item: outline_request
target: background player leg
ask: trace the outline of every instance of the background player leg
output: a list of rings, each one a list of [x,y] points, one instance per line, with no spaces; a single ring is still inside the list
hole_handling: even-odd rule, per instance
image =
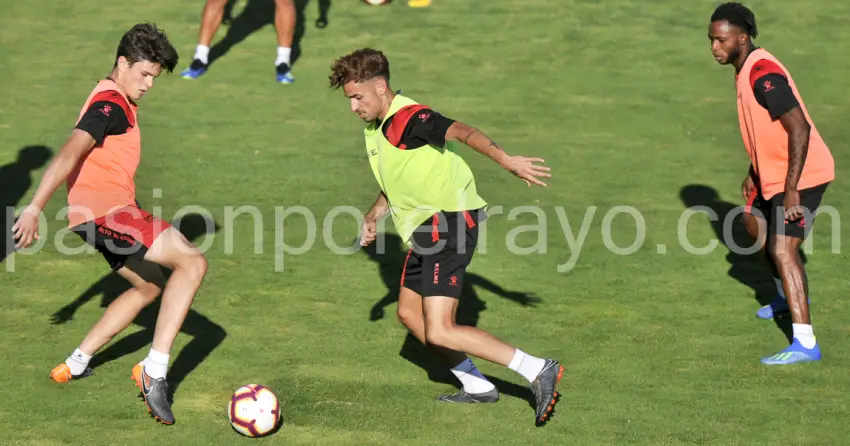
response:
[[[792,318],[794,339],[792,344],[783,351],[769,357],[763,358],[762,362],[766,364],[787,364],[818,360],[822,357],[813,332],[808,305],[808,287],[807,278],[802,260],[799,254],[799,249],[803,238],[774,234],[769,239],[770,254],[782,280]]]
[[[211,42],[222,21],[228,0],[207,0],[202,13],[202,18],[197,47],[190,67],[185,70],[181,73],[181,77],[195,79],[206,72],[209,62],[209,55]]]
[[[563,367],[555,360],[534,357],[500,340],[491,334],[474,327],[455,325],[455,318],[458,302],[456,298],[443,296],[427,296],[423,300],[426,340],[429,344],[463,352],[508,367],[522,375],[531,383],[531,387],[536,399],[536,417],[538,422],[546,421],[556,401],[556,388],[563,372]]]
[[[463,386],[463,391],[452,395],[442,395],[439,400],[449,402],[494,402],[498,400],[498,392],[493,384],[484,377],[469,358],[464,353],[431,344],[433,349],[446,363]],[[423,345],[427,345],[424,316],[421,295],[406,287],[402,287],[399,294],[397,315],[399,320]]]
[[[164,283],[164,278],[158,265],[129,257],[125,265],[116,272],[131,284],[132,288],[124,292],[109,305],[100,320],[94,325],[80,345],[65,362],[54,368],[50,377],[59,382],[64,382],[86,373],[92,356],[118,334],[128,327],[131,322],[137,317],[141,310],[152,303],[161,293]]]
[[[295,5],[293,0],[275,0],[276,5],[275,12],[275,27],[277,35],[278,44],[277,51],[277,57],[275,61],[276,73],[276,82],[286,84],[291,83],[295,80],[291,72],[291,55],[294,32],[296,24],[296,12]]]

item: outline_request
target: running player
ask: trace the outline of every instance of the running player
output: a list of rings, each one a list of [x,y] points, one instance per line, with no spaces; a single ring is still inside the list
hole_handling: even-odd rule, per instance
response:
[[[296,20],[296,12],[294,0],[275,0],[275,10],[274,25],[276,30],[278,43],[277,52],[277,57],[275,61],[276,82],[283,84],[293,83],[295,79],[291,71],[291,56]],[[211,41],[222,21],[227,6],[230,0],[207,0],[203,11],[198,43],[193,59],[189,67],[181,73],[182,77],[188,79],[196,79],[207,71],[209,64],[209,55]]]
[[[477,369],[465,353],[508,367],[527,379],[536,398],[536,419],[538,423],[546,422],[557,400],[556,389],[564,371],[559,361],[534,357],[475,327],[456,325],[455,316],[465,271],[471,260],[477,241],[479,222],[483,220],[486,203],[478,194],[472,172],[457,152],[458,141],[489,157],[529,185],[547,186],[538,178],[550,176],[548,167],[534,164],[542,159],[509,155],[478,129],[450,119],[392,90],[389,84],[389,62],[382,52],[365,47],[340,58],[333,63],[330,83],[333,88],[342,88],[353,112],[366,122],[365,139],[367,152],[374,175],[381,189],[376,202],[366,216],[361,232],[361,245],[365,246],[375,240],[377,221],[390,212],[400,237],[411,247],[404,267],[398,303],[398,317],[410,332],[421,342],[432,346],[439,352],[463,386],[459,393],[439,397],[441,401],[461,403],[496,402],[500,392]]]
[[[113,270],[130,282],[133,287],[113,301],[76,350],[49,373],[52,380],[62,383],[91,375],[89,363],[93,355],[133,321],[142,309],[154,301],[165,288],[151,348],[147,357],[133,368],[132,376],[142,391],[147,407],[159,421],[169,425],[175,421],[168,399],[166,375],[173,343],[206,273],[207,260],[181,233],[164,221],[139,208],[135,198],[134,176],[140,161],[141,141],[136,102],[150,89],[162,71],[172,72],[179,57],[164,33],[154,25],[138,24],[125,33],[118,46],[115,63],[109,76],[98,82],[83,106],[76,125],[67,141],[48,167],[31,203],[23,211],[13,228],[18,248],[28,246],[37,235],[38,217],[53,194],[63,182],[67,182],[70,228],[100,252]],[[174,271],[166,287],[158,265],[169,268]]]
[[[717,7],[711,18],[708,35],[715,60],[722,65],[731,64],[736,71],[737,106],[742,137],[751,162],[741,190],[749,211],[744,214],[744,222],[751,235],[764,246],[779,292],[776,300],[758,311],[758,316],[765,319],[790,310],[793,323],[793,343],[784,350],[761,360],[766,364],[784,364],[820,360],[821,354],[810,322],[807,275],[798,250],[812,228],[816,210],[828,185],[834,178],[834,160],[808,113],[790,73],[772,54],[751,42],[759,34],[752,10],[738,3],[725,3]]]

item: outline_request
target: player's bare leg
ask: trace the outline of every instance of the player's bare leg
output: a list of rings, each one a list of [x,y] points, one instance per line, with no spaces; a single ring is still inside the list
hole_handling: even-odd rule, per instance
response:
[[[810,324],[810,317],[807,299],[808,293],[808,285],[806,272],[799,251],[802,239],[788,236],[776,235],[771,238],[771,253],[775,265],[781,277],[786,294],[793,322],[797,324]]]
[[[190,79],[197,78],[205,72],[209,64],[209,55],[211,42],[222,21],[228,0],[207,0],[202,13],[202,17],[197,46],[190,67],[185,70],[181,73],[182,77]]]
[[[277,49],[277,56],[275,62],[277,82],[286,84],[294,82],[294,78],[291,73],[291,54],[295,28],[296,24],[296,8],[293,0],[275,0],[275,19],[274,23],[277,35],[278,46]]]
[[[742,222],[747,232],[765,256],[765,260],[772,274],[777,291],[776,297],[768,304],[761,307],[757,312],[757,317],[764,319],[771,319],[788,311],[788,306],[782,280],[770,254],[771,248],[766,244],[767,232],[767,225],[766,221],[763,217],[744,212],[741,216]]]
[[[129,282],[133,287],[123,293],[110,304],[101,318],[89,332],[77,350],[63,363],[54,368],[51,372],[51,378],[58,382],[66,382],[72,379],[79,378],[90,374],[89,363],[93,355],[103,347],[119,333],[126,329],[144,308],[154,302],[161,292],[164,284],[164,278],[160,269],[157,265],[130,257],[125,265],[117,270],[118,274]]]
[[[770,236],[768,243],[771,257],[782,280],[792,319],[793,335],[793,342],[788,348],[774,355],[761,359],[764,364],[789,364],[797,362],[815,361],[821,359],[821,353],[816,341],[811,324],[808,301],[808,286],[806,272],[798,250],[803,240],[800,238],[776,234]]]
[[[423,299],[426,339],[429,344],[463,352],[508,367],[524,376],[530,383],[536,398],[536,420],[541,423],[548,418],[557,400],[556,388],[563,374],[563,368],[558,361],[534,357],[502,341],[491,334],[474,327],[455,325],[455,318],[458,300],[450,297],[430,296]]]
[[[430,345],[433,349],[446,363],[464,387],[460,392],[448,395],[442,395],[438,399],[445,402],[474,403],[496,402],[499,398],[499,394],[495,386],[484,377],[469,358],[461,352],[434,345]],[[426,337],[425,323],[421,295],[403,286],[399,294],[397,315],[399,320],[408,330],[417,339],[424,345],[428,345]]]
[[[163,291],[161,306],[155,327],[153,343],[150,352],[143,362],[134,367],[132,377],[141,389],[148,408],[157,419],[167,424],[174,424],[174,418],[168,399],[167,383],[165,379],[172,346],[207,271],[207,261],[203,254],[188,241],[183,234],[173,227],[169,227],[159,235],[145,255],[145,259],[169,268],[173,271]]]

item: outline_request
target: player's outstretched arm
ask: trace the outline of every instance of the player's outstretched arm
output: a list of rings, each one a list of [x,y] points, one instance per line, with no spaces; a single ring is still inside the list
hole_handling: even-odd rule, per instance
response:
[[[13,227],[12,231],[17,242],[16,249],[29,246],[34,238],[38,240],[38,217],[55,191],[68,177],[84,154],[88,152],[95,144],[93,137],[86,131],[74,129],[71,135],[56,157],[53,158],[43,177],[31,202],[24,210]]]
[[[549,167],[534,164],[535,162],[544,163],[543,159],[534,157],[514,156],[508,154],[490,138],[478,129],[460,122],[454,122],[448,129],[446,133],[446,140],[461,142],[480,153],[484,154],[515,175],[526,182],[529,188],[533,184],[547,187],[546,183],[538,178],[551,178]]]

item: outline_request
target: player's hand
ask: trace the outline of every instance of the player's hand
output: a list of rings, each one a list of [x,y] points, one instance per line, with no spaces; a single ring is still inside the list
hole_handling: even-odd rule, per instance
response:
[[[518,156],[507,156],[501,162],[501,166],[526,182],[529,188],[533,184],[545,187],[548,185],[538,178],[551,178],[550,167],[533,164],[536,162],[542,163],[545,161],[541,158]]]
[[[754,193],[755,189],[755,183],[751,175],[748,174],[745,179],[742,185],[742,193],[744,200],[749,200],[750,196]]]
[[[41,211],[38,207],[29,204],[23,211],[11,229],[15,240],[17,241],[15,248],[20,249],[23,247],[27,247],[32,243],[33,239],[37,240],[40,239],[38,232],[39,218]]]
[[[783,203],[785,220],[792,222],[802,219],[804,215],[802,206],[800,206],[800,200],[799,191],[792,189],[786,189]]]
[[[376,239],[377,221],[367,215],[363,223],[361,228],[360,241],[360,245],[364,247],[368,245]]]

